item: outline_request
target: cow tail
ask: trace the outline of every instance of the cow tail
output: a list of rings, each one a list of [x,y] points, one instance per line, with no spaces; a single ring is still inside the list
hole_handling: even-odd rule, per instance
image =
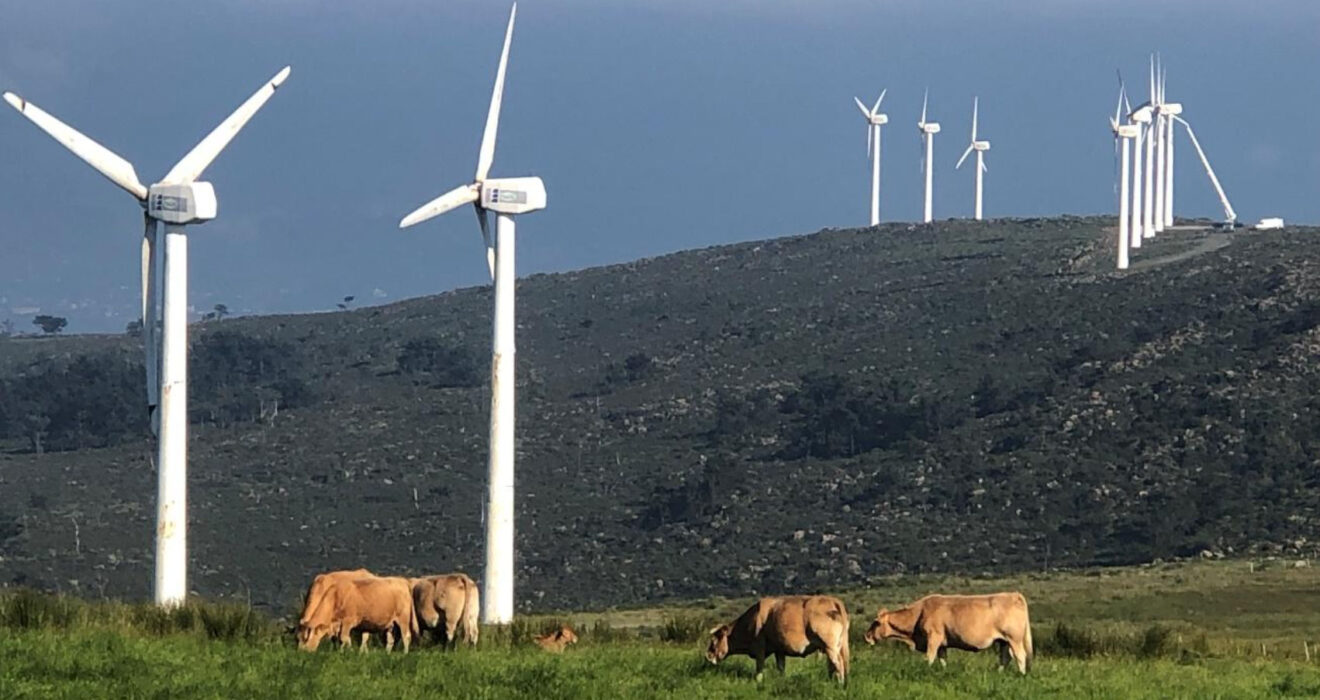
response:
[[[469,645],[476,645],[479,637],[479,623],[480,597],[478,589],[474,581],[469,578],[465,577],[465,605],[463,611],[463,620],[464,634]]]

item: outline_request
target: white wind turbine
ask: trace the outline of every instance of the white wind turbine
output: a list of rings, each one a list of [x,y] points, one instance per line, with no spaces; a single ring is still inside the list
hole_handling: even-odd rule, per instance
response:
[[[512,621],[514,606],[514,588],[515,328],[515,216],[545,208],[548,197],[540,177],[487,178],[494,155],[506,68],[516,13],[516,2],[511,11],[482,140],[474,182],[458,187],[425,204],[403,218],[399,228],[408,227],[469,203],[474,205],[487,252],[487,260],[494,282],[494,308],[488,502],[486,524],[486,556],[483,622],[500,625]],[[487,221],[488,210],[497,213],[495,238],[492,243]]]
[[[1117,269],[1126,270],[1129,266],[1130,223],[1129,202],[1130,153],[1133,140],[1140,134],[1140,127],[1136,124],[1120,124],[1125,98],[1125,90],[1121,89],[1115,116],[1110,119],[1111,129],[1117,139],[1121,141],[1120,187],[1118,199],[1119,207],[1118,218],[1119,228],[1117,238]]]
[[[855,96],[855,101],[867,122],[867,153],[872,159],[872,177],[871,192],[870,225],[875,227],[879,222],[879,199],[881,154],[880,127],[888,122],[888,116],[878,111],[888,89],[884,89],[873,106],[869,109]]]
[[[1132,217],[1131,230],[1131,244],[1133,248],[1141,248],[1144,229],[1142,212],[1143,208],[1143,150],[1151,136],[1152,108],[1148,105],[1143,105],[1134,110],[1127,104],[1129,122],[1138,126],[1138,135],[1133,145],[1133,179],[1131,213]]]
[[[922,114],[918,124],[920,134],[925,150],[922,166],[925,178],[924,201],[924,222],[929,224],[932,220],[932,201],[933,141],[934,135],[940,131],[940,124],[935,122],[927,122],[928,89],[923,97],[923,105]]]
[[[158,435],[158,487],[154,599],[158,605],[178,605],[186,598],[187,454],[187,242],[184,226],[209,221],[217,216],[217,200],[212,184],[196,179],[288,77],[291,68],[285,67],[175,164],[160,182],[145,187],[138,179],[132,164],[19,96],[6,91],[4,100],[116,185],[133,195],[145,210],[145,231],[142,243],[142,313],[148,405],[153,429]],[[159,234],[156,222],[164,224],[163,286],[155,278]],[[162,297],[162,326],[159,338],[156,331],[158,289]]]
[[[1167,149],[1166,143],[1168,116],[1162,103],[1163,91],[1160,82],[1160,66],[1153,62],[1152,83],[1152,104],[1154,108],[1155,145],[1154,183],[1153,224],[1155,233],[1164,232],[1165,224],[1166,164]]]
[[[982,220],[983,184],[983,176],[987,169],[983,161],[984,152],[990,150],[990,141],[977,141],[977,128],[979,105],[979,98],[974,97],[974,108],[970,144],[957,163],[954,169],[959,169],[967,157],[974,151],[976,152],[975,205],[975,220]]]
[[[1159,90],[1160,110],[1161,114],[1165,115],[1165,133],[1164,142],[1166,151],[1165,162],[1164,199],[1163,221],[1166,228],[1173,226],[1174,160],[1174,122],[1181,115],[1183,108],[1180,103],[1172,102],[1166,102],[1165,90],[1167,81],[1167,68],[1163,68],[1160,78]]]
[[[1144,193],[1142,205],[1142,237],[1152,238],[1156,232],[1154,218],[1155,194],[1155,170],[1156,162],[1155,151],[1158,133],[1157,102],[1155,87],[1155,79],[1154,58],[1153,53],[1150,58],[1150,67],[1149,100],[1143,107],[1147,110],[1146,115],[1151,123],[1146,127],[1145,146],[1145,166],[1142,186]],[[1139,107],[1138,112],[1142,111]]]

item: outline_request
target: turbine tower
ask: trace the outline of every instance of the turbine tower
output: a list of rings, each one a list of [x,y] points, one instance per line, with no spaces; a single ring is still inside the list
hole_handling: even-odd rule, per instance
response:
[[[1143,213],[1143,149],[1151,137],[1152,108],[1148,105],[1143,105],[1132,111],[1129,105],[1129,122],[1138,126],[1138,135],[1133,144],[1133,179],[1131,212],[1132,216],[1131,233],[1131,244],[1133,248],[1141,248],[1144,229],[1142,211]]]
[[[1165,227],[1172,227],[1174,222],[1173,213],[1174,177],[1174,122],[1181,115],[1183,108],[1180,103],[1165,102],[1165,91],[1167,80],[1167,69],[1163,70],[1160,81],[1160,109],[1162,114],[1166,115],[1166,133],[1164,141],[1167,153],[1165,158],[1164,205],[1163,217]]]
[[[406,228],[469,203],[474,205],[487,253],[487,260],[494,284],[494,303],[488,505],[486,511],[486,560],[482,620],[490,625],[511,623],[514,610],[514,577],[515,339],[515,216],[545,208],[548,198],[540,177],[488,178],[494,155],[505,75],[517,6],[515,2],[510,14],[473,182],[455,188],[420,207],[402,219],[399,228]],[[496,229],[493,242],[488,229],[487,212],[496,212]]]
[[[918,126],[922,141],[925,148],[925,153],[922,163],[922,168],[925,178],[924,203],[924,214],[923,221],[929,224],[932,220],[932,199],[933,141],[934,135],[940,131],[940,124],[935,122],[927,122],[928,89],[923,97],[923,105],[922,114]]]
[[[990,141],[977,141],[977,128],[979,105],[979,98],[974,96],[974,108],[970,144],[957,163],[954,169],[959,169],[967,157],[975,150],[976,153],[975,204],[975,220],[982,220],[983,184],[983,176],[987,169],[983,161],[984,152],[990,150]]]
[[[187,593],[186,570],[187,482],[187,240],[184,226],[206,222],[217,216],[217,200],[212,184],[198,180],[201,174],[286,79],[291,69],[286,66],[175,164],[162,180],[148,187],[140,183],[132,164],[19,96],[6,91],[4,100],[116,185],[133,195],[145,211],[145,229],[142,244],[142,312],[148,409],[153,430],[158,434],[158,486],[154,598],[157,605],[174,606],[183,603]],[[156,280],[156,259],[160,246],[157,222],[164,224],[163,285]],[[163,306],[161,334],[157,337],[157,293]]]
[[[1118,195],[1119,210],[1118,215],[1117,255],[1116,267],[1120,270],[1126,270],[1129,266],[1129,249],[1132,235],[1129,229],[1130,223],[1129,200],[1129,155],[1133,140],[1140,135],[1140,126],[1136,124],[1120,124],[1126,98],[1125,91],[1120,81],[1120,92],[1115,114],[1110,120],[1111,129],[1116,140],[1115,145],[1121,147],[1121,158],[1119,170],[1120,185]]]
[[[855,96],[855,101],[867,122],[867,153],[872,159],[872,174],[870,220],[870,226],[876,226],[879,222],[879,199],[881,154],[880,141],[880,127],[888,122],[888,116],[878,111],[887,91],[885,88],[881,93],[874,106],[869,109]]]

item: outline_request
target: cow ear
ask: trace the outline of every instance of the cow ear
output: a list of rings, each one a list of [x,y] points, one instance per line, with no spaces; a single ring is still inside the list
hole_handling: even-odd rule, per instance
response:
[[[880,607],[877,613],[877,617],[882,617],[888,614],[889,612],[885,607]]]
[[[709,630],[708,635],[715,636],[724,630],[724,625],[719,625]]]

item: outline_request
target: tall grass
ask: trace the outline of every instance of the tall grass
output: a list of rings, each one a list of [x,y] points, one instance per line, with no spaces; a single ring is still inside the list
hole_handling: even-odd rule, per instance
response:
[[[131,604],[114,601],[89,602],[70,596],[45,593],[28,589],[20,589],[0,595],[0,627],[27,630],[98,628],[134,635],[160,636],[177,635],[194,635],[208,639],[264,643],[279,642],[284,633],[279,626],[267,617],[242,605],[201,601],[193,599],[173,608],[164,608],[150,604]]]

